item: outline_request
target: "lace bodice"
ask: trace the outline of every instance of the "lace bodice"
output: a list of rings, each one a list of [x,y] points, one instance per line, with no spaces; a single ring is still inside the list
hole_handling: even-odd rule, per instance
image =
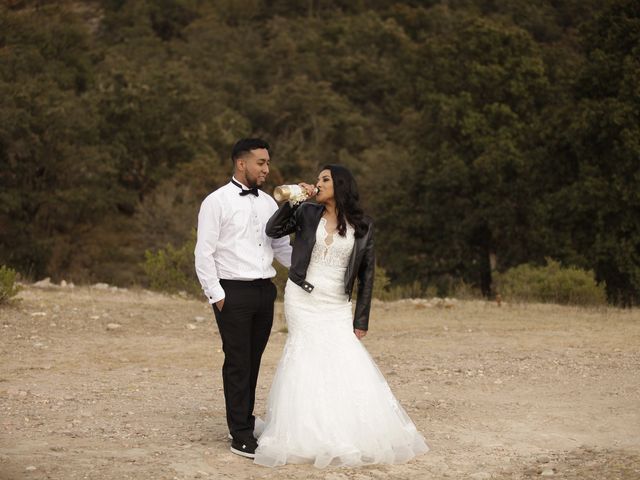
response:
[[[352,226],[348,224],[346,234],[343,238],[337,231],[332,234],[328,234],[326,227],[326,220],[322,217],[316,232],[316,242],[311,255],[311,262],[327,266],[346,268],[348,264],[354,245],[354,230]]]

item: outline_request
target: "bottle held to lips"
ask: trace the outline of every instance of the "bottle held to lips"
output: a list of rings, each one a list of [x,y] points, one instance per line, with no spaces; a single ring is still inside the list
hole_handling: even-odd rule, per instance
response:
[[[279,186],[274,189],[274,198],[278,201],[289,201],[289,203],[294,204],[300,203],[308,199],[309,197],[306,189],[296,184],[290,185],[283,185]],[[313,195],[316,195],[318,192],[318,188],[315,186]]]

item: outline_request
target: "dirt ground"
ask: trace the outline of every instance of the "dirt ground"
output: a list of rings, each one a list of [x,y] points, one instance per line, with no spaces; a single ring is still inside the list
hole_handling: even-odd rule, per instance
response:
[[[0,479],[304,479],[531,479],[541,477],[588,480],[640,479],[640,314],[639,310],[587,309],[542,305],[499,305],[480,301],[376,303],[372,310],[371,329],[364,341],[400,401],[427,440],[432,451],[404,465],[316,469],[311,466],[260,467],[229,452],[220,373],[223,356],[212,312],[206,302],[137,290],[120,290],[104,286],[25,288],[14,303],[0,309]],[[271,379],[286,337],[281,305],[277,305],[276,321],[263,361],[256,413],[262,415]]]

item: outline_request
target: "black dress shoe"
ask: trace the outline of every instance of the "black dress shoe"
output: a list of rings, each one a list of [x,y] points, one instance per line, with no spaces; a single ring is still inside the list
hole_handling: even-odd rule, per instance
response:
[[[234,439],[231,444],[230,449],[232,453],[248,458],[255,458],[255,451],[257,447],[257,443],[254,438],[252,442],[252,440],[246,440]]]

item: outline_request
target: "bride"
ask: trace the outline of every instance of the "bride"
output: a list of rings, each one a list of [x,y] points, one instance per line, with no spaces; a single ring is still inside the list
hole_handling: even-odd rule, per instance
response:
[[[367,334],[374,273],[373,224],[359,206],[356,183],[350,171],[340,165],[328,165],[318,174],[316,203],[284,203],[267,223],[267,235],[276,239],[295,232],[291,266],[285,292],[285,315],[289,333],[273,382],[267,403],[266,424],[259,438],[254,461],[258,464],[272,467],[289,463],[311,463],[320,468],[330,465],[353,466],[380,463],[403,463],[428,450],[423,438],[398,402],[369,354],[359,340]],[[356,278],[358,287],[355,315],[353,319],[351,296]],[[312,185],[300,183],[310,196],[316,192]]]

